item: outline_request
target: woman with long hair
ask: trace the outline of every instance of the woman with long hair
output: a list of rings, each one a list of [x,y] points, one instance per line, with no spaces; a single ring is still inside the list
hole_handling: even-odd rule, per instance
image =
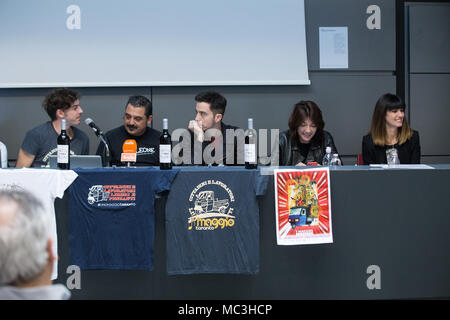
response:
[[[289,130],[285,131],[280,134],[280,145],[279,162],[281,166],[300,166],[305,165],[309,162],[316,162],[321,164],[326,151],[326,147],[331,146],[331,154],[338,153],[332,137],[330,133],[324,130],[325,122],[323,121],[321,109],[312,101],[299,101],[294,107],[288,122]]]
[[[419,134],[410,127],[405,116],[405,105],[399,97],[393,94],[387,93],[380,97],[377,102],[374,111],[370,131],[367,135],[363,137],[362,146],[363,160],[365,164],[384,164],[389,163],[394,154],[397,154],[401,164],[419,164],[421,154],[420,147]]]

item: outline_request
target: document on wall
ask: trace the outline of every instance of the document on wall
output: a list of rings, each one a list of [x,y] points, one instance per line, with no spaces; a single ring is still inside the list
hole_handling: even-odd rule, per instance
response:
[[[274,174],[276,214],[277,245],[300,245],[329,243],[333,243],[331,212],[331,197],[329,170],[328,168],[312,168],[310,169],[284,169],[274,170]]]
[[[348,68],[348,27],[319,27],[319,40],[320,62],[320,69]]]

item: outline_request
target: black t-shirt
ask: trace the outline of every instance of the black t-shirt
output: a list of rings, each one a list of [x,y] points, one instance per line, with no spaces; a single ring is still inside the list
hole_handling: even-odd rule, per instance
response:
[[[311,143],[304,144],[304,143],[299,142],[298,144],[300,153],[306,161],[308,153],[310,149]]]
[[[222,164],[229,166],[238,165],[244,165],[244,162],[238,164],[238,154],[241,153],[243,159],[243,146],[239,147],[236,137],[232,140],[227,140],[227,130],[235,130],[239,129],[238,127],[226,124],[222,122],[221,124],[222,142],[223,140],[222,151],[222,159],[214,159]],[[197,151],[194,146],[195,140],[193,132],[189,130],[191,147],[190,153],[191,155],[190,159],[187,163],[185,162],[182,163],[183,166],[196,165],[200,165],[205,166],[210,164],[215,166],[219,164],[216,161],[212,162],[212,159],[204,159],[205,148],[211,144],[215,139],[215,137],[212,137],[211,141],[203,141],[201,147],[201,154],[196,154]],[[218,155],[216,156],[215,149],[211,151],[211,156],[220,158]],[[180,156],[183,157],[182,152],[180,152]]]
[[[167,269],[168,275],[183,274],[212,273],[256,274],[259,270],[259,241],[260,237],[259,226],[259,210],[257,197],[265,194],[268,182],[268,176],[260,174],[259,170],[247,170],[243,168],[231,167],[217,167],[205,169],[186,168],[179,173],[172,186],[166,204],[166,237]]]
[[[110,164],[119,166],[123,165],[120,160],[124,141],[128,139],[134,139],[137,144],[137,157],[136,166],[159,166],[159,141],[161,132],[148,127],[145,133],[140,136],[131,136],[126,130],[124,126],[121,126],[112,130],[108,131],[105,135],[106,140],[110,148],[111,160]],[[105,147],[102,141],[98,147],[96,154],[102,156],[103,162],[106,165],[105,152]]]

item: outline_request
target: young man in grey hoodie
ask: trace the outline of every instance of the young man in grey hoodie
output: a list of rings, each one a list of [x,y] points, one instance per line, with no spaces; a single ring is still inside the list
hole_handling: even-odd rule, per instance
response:
[[[16,187],[4,190],[0,189],[0,300],[61,300],[70,298],[70,291],[62,284],[52,285],[51,275],[54,261],[56,257],[52,249],[52,239],[50,235],[51,216],[49,212],[45,212],[42,204],[36,197],[25,191]]]

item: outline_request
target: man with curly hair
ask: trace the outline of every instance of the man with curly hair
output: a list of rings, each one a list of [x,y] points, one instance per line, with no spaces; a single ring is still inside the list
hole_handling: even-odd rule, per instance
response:
[[[21,147],[19,151],[16,166],[17,168],[28,167],[43,167],[48,166],[50,155],[57,155],[57,138],[61,131],[61,119],[66,119],[66,127],[67,133],[70,139],[70,151],[72,155],[80,155],[89,154],[89,139],[86,133],[74,127],[80,124],[83,111],[80,105],[80,94],[68,88],[58,88],[49,93],[45,98],[43,103],[43,107],[48,114],[51,120],[36,127],[27,132]]]

